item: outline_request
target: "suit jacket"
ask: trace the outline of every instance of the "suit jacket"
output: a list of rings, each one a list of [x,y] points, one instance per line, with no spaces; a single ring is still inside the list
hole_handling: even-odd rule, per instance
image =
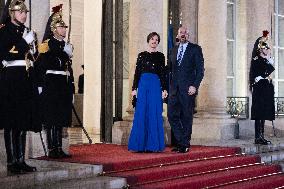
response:
[[[195,44],[189,42],[187,47],[185,50],[180,66],[178,66],[177,59],[178,47],[180,46],[175,46],[170,53],[168,65],[169,65],[170,73],[170,80],[169,89],[170,95],[176,93],[178,88],[180,93],[188,93],[188,90],[190,86],[194,86],[198,90],[199,87],[204,75],[204,61],[201,47],[199,45]]]

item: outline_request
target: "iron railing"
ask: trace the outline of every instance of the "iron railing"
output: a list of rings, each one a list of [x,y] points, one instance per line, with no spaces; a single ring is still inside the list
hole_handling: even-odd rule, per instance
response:
[[[249,117],[249,97],[227,97],[227,113],[231,115],[232,118],[244,119],[248,119]]]
[[[275,107],[275,116],[278,117],[284,117],[284,97],[274,97]]]
[[[231,115],[232,118],[244,119],[248,119],[249,117],[249,97],[227,97],[227,113]],[[278,117],[284,117],[284,97],[274,97],[275,107],[275,116]]]

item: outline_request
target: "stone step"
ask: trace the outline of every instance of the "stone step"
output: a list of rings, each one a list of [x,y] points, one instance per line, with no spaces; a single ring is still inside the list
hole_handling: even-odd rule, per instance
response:
[[[125,178],[113,177],[109,177],[102,176],[98,177],[95,177],[83,179],[70,180],[51,184],[40,185],[32,187],[32,189],[67,189],[65,188],[72,189],[77,189],[81,188],[86,189],[119,189],[123,188],[123,186],[127,185],[126,179]]]
[[[32,188],[38,185],[44,185],[50,183],[55,183],[70,180],[74,180],[91,178],[96,177],[102,172],[102,166],[100,165],[79,164],[75,163],[70,163],[50,161],[36,160],[26,160],[27,164],[34,166],[36,166],[38,171],[31,173],[22,174],[14,175],[7,175],[6,170],[0,172],[0,183],[1,189],[11,188],[15,189],[20,188]]]
[[[277,151],[271,152],[257,154],[261,157],[261,161],[267,163],[277,163],[281,161],[284,161],[284,150],[280,150],[282,151]]]
[[[282,168],[283,173],[284,171],[284,159],[283,161],[279,161],[278,163]]]
[[[241,146],[242,153],[250,154],[254,154],[265,153],[271,152],[284,150],[284,141],[279,143],[274,143],[267,145],[261,145],[249,144]]]

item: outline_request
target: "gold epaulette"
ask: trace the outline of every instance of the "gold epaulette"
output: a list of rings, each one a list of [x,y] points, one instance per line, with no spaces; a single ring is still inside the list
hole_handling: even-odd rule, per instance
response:
[[[42,43],[38,45],[38,52],[41,53],[45,53],[49,51],[49,48],[48,43],[49,39],[46,40]]]

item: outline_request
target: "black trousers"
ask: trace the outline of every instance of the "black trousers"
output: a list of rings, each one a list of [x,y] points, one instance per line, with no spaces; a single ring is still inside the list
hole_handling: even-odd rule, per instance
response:
[[[178,89],[175,94],[170,94],[168,102],[168,119],[175,137],[179,146],[185,147],[189,147],[191,138],[192,131],[193,113],[195,96],[190,96],[186,93],[181,93]]]

